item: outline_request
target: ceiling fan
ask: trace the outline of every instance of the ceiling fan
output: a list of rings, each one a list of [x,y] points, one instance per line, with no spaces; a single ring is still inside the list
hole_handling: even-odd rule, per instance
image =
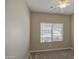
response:
[[[58,1],[58,5],[60,8],[64,8],[70,5],[70,4],[69,0],[60,0]]]
[[[70,6],[70,4],[71,4],[69,0],[57,0],[57,7],[62,8],[67,8],[65,7]],[[53,2],[53,0],[50,0],[51,5]],[[52,4],[51,7],[53,7]]]

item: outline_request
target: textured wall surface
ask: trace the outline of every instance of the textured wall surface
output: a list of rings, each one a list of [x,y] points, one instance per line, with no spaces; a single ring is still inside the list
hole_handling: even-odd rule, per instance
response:
[[[6,16],[5,21],[6,31],[5,35],[6,35],[5,39],[6,37],[5,42],[5,55],[6,57],[4,58],[9,59],[26,59],[28,53],[29,45],[29,37],[30,33],[29,35],[30,31],[30,15],[29,10],[27,6],[25,1],[23,0],[5,0],[5,18]]]
[[[71,38],[73,46],[74,46],[74,15],[72,15],[71,18]]]
[[[71,16],[69,15],[60,15],[54,14],[40,13],[35,13],[33,12],[31,16],[32,16],[31,19],[31,40],[30,45],[31,43],[31,49],[34,50],[47,49],[57,48],[66,47],[71,47],[72,43],[71,40],[70,36],[71,38],[71,28],[70,30],[71,24]],[[45,44],[44,43],[40,43],[40,24],[41,22],[54,23],[64,23],[64,41],[58,42],[53,42]]]

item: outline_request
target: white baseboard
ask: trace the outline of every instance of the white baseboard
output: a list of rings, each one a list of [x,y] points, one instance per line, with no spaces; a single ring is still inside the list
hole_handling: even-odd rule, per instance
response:
[[[51,49],[39,50],[30,50],[30,53],[38,52],[42,52],[51,51],[62,50],[66,50],[70,49],[73,50],[73,48],[72,47],[68,47],[66,48],[57,48]]]

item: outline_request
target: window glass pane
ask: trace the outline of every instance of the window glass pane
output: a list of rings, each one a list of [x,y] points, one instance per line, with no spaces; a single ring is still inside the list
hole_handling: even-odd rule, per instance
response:
[[[53,41],[62,41],[63,39],[63,24],[53,24],[53,31],[52,29],[53,34],[52,32],[53,37]]]
[[[53,34],[53,41],[63,41],[63,35],[61,34]]]
[[[42,23],[40,24],[41,26],[41,42],[51,42],[51,25],[53,24],[47,23]]]

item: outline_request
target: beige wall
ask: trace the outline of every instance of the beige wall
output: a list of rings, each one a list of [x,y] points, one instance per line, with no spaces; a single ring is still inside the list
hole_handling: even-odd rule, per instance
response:
[[[34,50],[45,49],[52,48],[65,47],[71,47],[71,43],[70,34],[71,34],[70,30],[71,24],[70,26],[71,22],[70,18],[71,20],[70,16],[66,15],[58,15],[54,14],[40,13],[35,13],[33,12],[31,16],[31,42],[30,43],[31,45],[30,49]],[[40,43],[40,24],[41,22],[45,22],[54,23],[64,23],[64,41],[60,42],[54,42],[46,44]]]
[[[6,57],[4,58],[9,59],[26,59],[27,55],[28,55],[29,45],[29,37],[30,33],[29,35],[30,31],[30,13],[25,1],[23,0],[5,0],[5,25],[6,29],[5,27],[6,32],[5,33],[6,36],[5,39],[6,37],[5,42],[5,55]]]
[[[71,18],[71,37],[73,48],[74,46],[74,15],[72,15]]]

